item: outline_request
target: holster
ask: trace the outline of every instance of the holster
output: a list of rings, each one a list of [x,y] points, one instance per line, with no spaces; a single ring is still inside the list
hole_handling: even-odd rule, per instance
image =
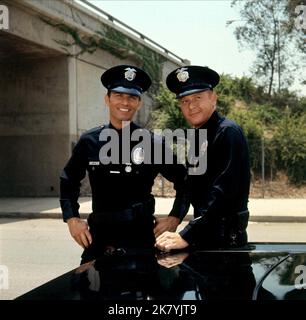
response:
[[[249,215],[249,210],[242,210],[244,211],[235,212],[231,214],[227,217],[221,219],[223,223],[221,223],[221,231],[223,228],[224,232],[223,237],[224,237],[225,243],[232,247],[242,246],[247,244],[247,236],[246,229],[248,225]],[[223,233],[223,231],[220,232]]]
[[[241,247],[247,244],[247,234],[246,229],[248,224],[249,214],[248,210],[245,210],[237,212],[229,211],[214,212],[209,214],[200,208],[195,209],[195,217],[197,218],[201,217],[199,225],[194,224],[194,244],[203,248],[220,248]]]

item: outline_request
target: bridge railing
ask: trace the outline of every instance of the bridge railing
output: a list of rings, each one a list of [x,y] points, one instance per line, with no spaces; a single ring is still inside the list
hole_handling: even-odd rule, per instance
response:
[[[115,24],[132,33],[137,37],[138,37],[147,43],[162,51],[164,53],[184,64],[189,64],[191,63],[187,60],[180,57],[174,53],[170,51],[153,40],[149,38],[140,32],[121,21],[93,4],[86,0],[79,0],[79,1],[100,14],[101,14],[110,21]]]

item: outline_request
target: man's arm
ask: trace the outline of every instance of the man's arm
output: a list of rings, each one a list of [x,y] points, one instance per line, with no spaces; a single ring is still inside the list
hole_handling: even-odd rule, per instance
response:
[[[72,155],[62,172],[60,176],[60,202],[63,215],[63,219],[65,222],[70,218],[75,217],[79,217],[79,206],[78,201],[80,190],[81,182],[84,178],[86,174],[86,150],[84,142],[81,138],[76,145],[73,150]]]
[[[86,150],[83,141],[80,139],[73,151],[73,153],[67,164],[63,170],[60,179],[60,203],[64,222],[67,222],[71,236],[74,238],[77,243],[83,247],[88,247],[92,240],[88,227],[87,222],[80,219],[79,210],[79,205],[78,201],[81,183],[80,182],[86,176]]]
[[[187,170],[183,164],[177,164],[177,158],[168,147],[164,147],[166,152],[172,153],[173,159],[173,164],[167,164],[161,165],[160,172],[165,178],[171,182],[173,182],[173,186],[176,192],[175,199],[171,211],[168,216],[169,217],[156,219],[156,225],[154,231],[155,237],[157,237],[166,231],[176,231],[177,227],[185,217],[188,211],[190,204],[189,197],[187,191]]]

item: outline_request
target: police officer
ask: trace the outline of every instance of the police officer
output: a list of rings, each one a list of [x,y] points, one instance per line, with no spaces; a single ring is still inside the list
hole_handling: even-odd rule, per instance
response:
[[[207,248],[218,248],[244,246],[247,242],[247,235],[246,231],[249,215],[247,207],[250,183],[249,151],[245,137],[240,127],[233,121],[219,115],[216,110],[217,96],[213,89],[219,82],[220,77],[217,72],[207,67],[197,66],[186,66],[175,70],[168,75],[166,82],[169,90],[175,93],[180,105],[182,113],[191,126],[196,129],[195,136],[203,129],[207,130],[206,152],[207,156],[207,171],[201,175],[188,175],[188,186],[191,202],[194,208],[194,218],[180,233],[166,232],[157,238],[156,246],[161,249],[166,250],[183,248],[189,245],[196,245]]]
[[[105,96],[105,102],[109,109],[109,124],[100,126],[85,132],[80,138],[74,149],[71,157],[65,167],[60,177],[60,201],[64,220],[68,225],[70,233],[77,243],[85,249],[82,258],[83,263],[107,252],[137,248],[154,248],[155,239],[154,232],[158,235],[167,230],[175,231],[177,226],[188,210],[184,205],[183,183],[186,176],[185,166],[178,164],[166,165],[162,162],[155,164],[151,161],[144,162],[145,156],[154,159],[154,150],[160,150],[160,145],[166,152],[172,152],[164,144],[163,140],[147,130],[141,128],[132,121],[134,115],[141,105],[141,95],[151,86],[151,81],[148,75],[138,67],[129,65],[120,65],[111,68],[104,72],[101,78],[102,83],[108,90]],[[168,217],[163,219],[153,219],[154,207],[154,197],[150,194],[154,181],[159,172],[173,183],[177,193],[173,208]],[[87,170],[92,192],[92,211],[87,222],[80,219],[78,199],[80,190],[80,182],[86,175]],[[130,138],[136,132],[142,134],[146,133],[150,138],[149,143],[153,154],[146,154],[146,148],[137,147],[138,141]],[[102,152],[109,142],[111,147],[108,153]],[[130,143],[128,156],[123,150]],[[111,157],[117,153],[118,157]]]

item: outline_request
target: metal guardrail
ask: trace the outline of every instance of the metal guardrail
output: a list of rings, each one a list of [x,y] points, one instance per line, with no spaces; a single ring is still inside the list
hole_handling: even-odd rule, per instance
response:
[[[153,40],[147,37],[138,31],[129,26],[120,20],[111,15],[93,4],[86,0],[78,0],[83,3],[92,9],[98,12],[103,15],[110,21],[117,24],[125,29],[133,33],[138,37],[144,41],[160,50],[164,53],[172,57],[185,64],[189,64],[191,63],[187,60],[180,57],[174,53],[165,48]]]

